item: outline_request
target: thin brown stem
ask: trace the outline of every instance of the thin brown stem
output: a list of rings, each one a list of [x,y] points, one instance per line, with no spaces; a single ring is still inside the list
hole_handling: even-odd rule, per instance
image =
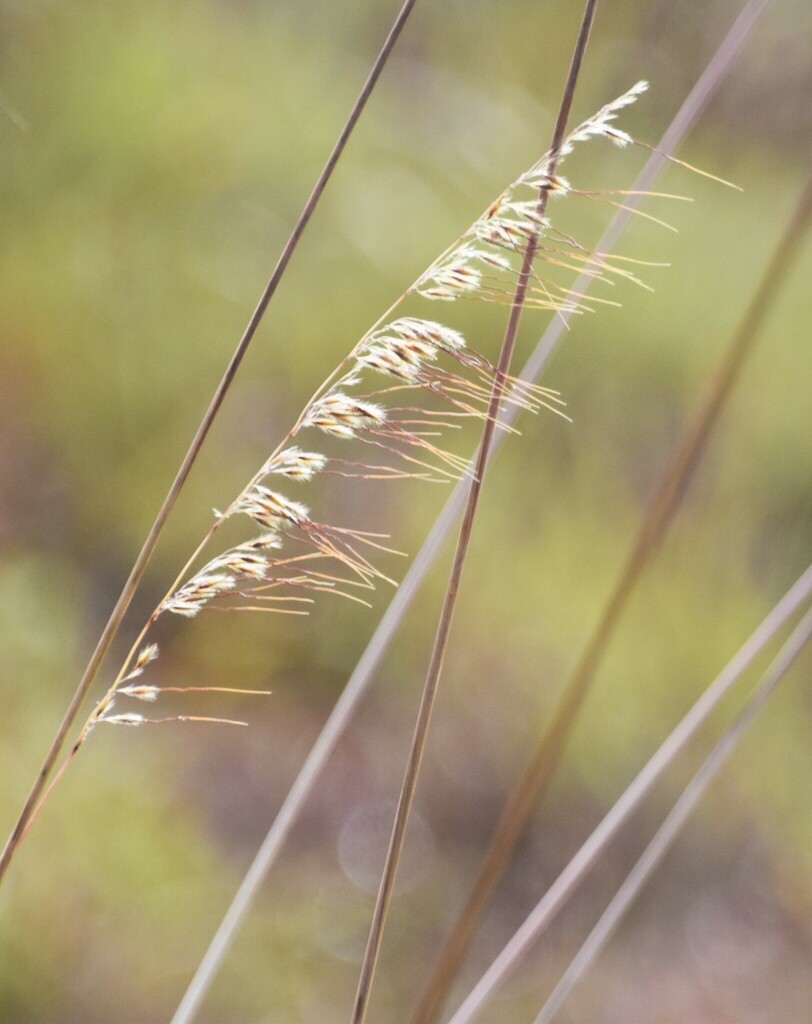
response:
[[[435,1020],[469,946],[479,920],[504,873],[512,853],[536,807],[545,794],[562,757],[570,733],[615,630],[648,561],[656,551],[681,500],[702,453],[782,283],[795,260],[812,219],[812,182],[810,178],[755,292],[747,310],[715,370],[693,419],[689,422],[649,504],[629,552],[595,626],[575,666],[565,682],[556,705],[523,772],[510,795],[466,904],[436,961],[430,980],[411,1024],[428,1024]]]
[[[472,480],[425,682],[375,907],[351,1018],[352,1024],[363,1024],[367,1012],[372,985],[411,810],[459,590],[493,437],[500,411],[538,243],[537,235],[532,235],[526,248],[501,349],[494,383]],[[550,176],[554,174],[598,0],[587,0],[553,135],[548,166]],[[541,188],[537,205],[539,223],[543,222],[549,192]]]
[[[249,346],[344,149],[416,0],[405,1],[376,59],[331,153],[301,213],[207,409],[100,637],[45,758],[19,817],[0,857],[0,880],[1,882],[44,790],[46,783],[97,675],[98,671],[116,636],[164,527]]]

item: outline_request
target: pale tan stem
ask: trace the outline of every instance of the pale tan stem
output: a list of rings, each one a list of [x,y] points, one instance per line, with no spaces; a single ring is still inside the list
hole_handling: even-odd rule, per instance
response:
[[[351,1020],[352,1024],[363,1024],[368,1008],[370,995],[412,806],[432,713],[447,648],[457,599],[495,429],[498,421],[526,296],[531,278],[538,237],[534,233],[528,241],[500,353],[489,406],[463,519],[421,699],[412,743],[408,759],[363,961]],[[587,0],[555,127],[547,166],[552,176],[555,172],[577,82],[597,5],[597,0]],[[549,192],[541,188],[538,200],[538,223],[543,224]]]

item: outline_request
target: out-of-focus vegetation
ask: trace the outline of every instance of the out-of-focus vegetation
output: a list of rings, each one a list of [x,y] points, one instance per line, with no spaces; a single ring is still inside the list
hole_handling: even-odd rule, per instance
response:
[[[91,648],[214,386],[387,27],[396,5],[386,3],[2,1],[0,91],[0,686],[0,801],[3,833],[11,826]],[[654,482],[748,298],[801,187],[810,161],[810,9],[794,2],[773,5],[681,155],[743,187],[741,194],[673,169],[663,184],[696,202],[649,207],[680,227],[678,236],[639,222],[621,251],[674,265],[646,273],[656,292],[617,287],[624,306],[579,319],[544,381],[564,392],[574,423],[543,415],[504,448],[486,487],[422,784],[410,866],[389,928],[373,1016],[401,1020],[464,893],[500,804],[602,603]],[[164,632],[160,673],[180,683],[269,686],[271,698],[216,706],[251,719],[250,730],[184,725],[95,733],[22,849],[1,893],[0,1019],[9,1023],[167,1020],[232,892],[387,599],[380,593],[374,611],[325,601],[308,620],[209,616]],[[319,382],[394,297],[547,143],[580,7],[566,2],[420,2],[270,312],[162,543],[130,620],[130,637],[211,520],[254,470]],[[810,247],[786,285],[658,559],[646,575],[582,715],[559,778],[501,891],[465,974],[471,981],[658,741],[806,563],[812,548],[812,436],[809,413]],[[797,1023],[812,1003],[810,909],[812,901],[812,724],[807,658],[760,723],[573,1004],[573,1021]],[[403,761],[445,575],[441,564],[401,635],[218,982],[201,1020],[215,1022],[346,1020],[373,898],[376,865]],[[581,117],[643,77],[653,88],[627,119],[636,136],[655,142],[740,6],[737,2],[624,2],[600,11],[575,109]],[[684,764],[514,984],[492,1020],[530,1020],[568,954],[688,774]],[[315,492],[336,522],[380,524],[413,553],[447,493],[441,486],[343,483]],[[643,158],[594,148],[567,167],[570,177],[593,189],[630,183]],[[465,323],[477,347],[494,352],[505,311],[476,306]],[[596,239],[611,209],[573,200],[565,216],[585,241]],[[537,314],[524,320],[524,353],[547,323]]]

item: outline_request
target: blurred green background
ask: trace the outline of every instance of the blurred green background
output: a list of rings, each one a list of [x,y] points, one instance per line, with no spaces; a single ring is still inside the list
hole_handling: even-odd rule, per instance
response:
[[[0,825],[9,830],[103,623],[212,391],[395,12],[395,3],[1,0],[0,5],[0,686]],[[673,265],[646,273],[656,293],[618,287],[623,307],[579,319],[545,377],[566,396],[573,423],[541,415],[503,449],[485,490],[419,794],[403,889],[391,919],[371,1012],[376,1021],[402,1020],[467,889],[498,810],[603,602],[658,474],[758,280],[808,172],[812,121],[811,13],[806,2],[773,3],[681,156],[744,187],[740,194],[672,168],[660,184],[696,202],[648,207],[680,228],[676,236],[638,220],[620,251]],[[95,732],[26,842],[1,892],[0,1019],[10,1023],[167,1021],[297,769],[387,602],[382,591],[373,610],[325,600],[309,619],[209,616],[164,631],[156,681],[270,687],[270,699],[188,701],[173,708],[250,718],[250,730],[187,725]],[[580,9],[560,0],[420,1],[265,321],[166,533],[121,642],[132,636],[211,521],[270,451],[319,382],[386,306],[547,145]],[[812,246],[804,246],[662,551],[639,589],[576,729],[564,766],[491,909],[457,992],[463,994],[661,738],[805,566],[812,548],[812,435],[809,408]],[[807,656],[759,723],[561,1020],[615,1024],[798,1024],[812,1007],[812,805],[812,719]],[[347,1020],[381,856],[447,571],[444,559],[422,595],[245,928],[199,1019],[210,1024]],[[574,112],[580,119],[643,77],[653,89],[622,121],[638,137],[655,142],[735,16],[739,2],[624,0],[600,8]],[[527,1021],[712,739],[700,740],[499,1000],[488,1021]],[[402,549],[413,554],[448,492],[423,484],[344,483],[296,490],[328,521],[388,530]],[[588,189],[631,183],[643,158],[594,143],[566,171]],[[595,241],[612,210],[574,198],[562,215],[585,242]],[[477,306],[461,318],[481,348],[495,352],[506,312]],[[519,358],[527,354],[547,321],[540,313],[525,318]]]

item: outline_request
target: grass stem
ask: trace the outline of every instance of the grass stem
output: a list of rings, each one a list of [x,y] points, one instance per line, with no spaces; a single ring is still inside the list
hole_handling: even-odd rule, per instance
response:
[[[497,372],[477,457],[474,475],[470,482],[465,513],[462,522],[421,699],[412,744],[409,754],[360,974],[351,1020],[353,1024],[362,1024],[366,1017],[371,991],[417,783],[455,608],[496,424],[500,417],[501,406],[538,244],[538,235],[533,235],[527,244],[500,353]],[[554,130],[547,173],[554,177],[578,78],[596,10],[597,0],[587,0]],[[543,224],[549,192],[542,188],[539,193],[537,209],[539,223]]]

